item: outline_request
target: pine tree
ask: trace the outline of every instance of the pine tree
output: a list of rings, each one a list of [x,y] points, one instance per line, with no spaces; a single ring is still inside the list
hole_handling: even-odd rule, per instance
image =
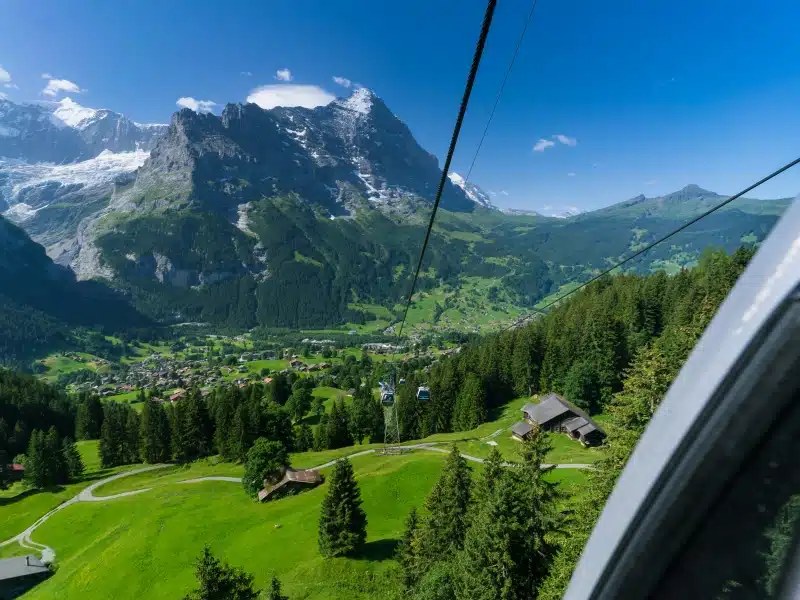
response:
[[[413,505],[405,521],[403,535],[397,548],[396,557],[402,570],[402,578],[404,586],[408,589],[413,589],[418,582],[419,574],[421,570],[417,554],[417,538],[420,522],[416,507]]]
[[[573,505],[573,515],[567,532],[540,589],[539,596],[544,600],[556,600],[562,597],[585,544],[625,464],[641,434],[660,403],[682,362],[681,356],[688,353],[687,344],[676,340],[684,340],[683,334],[659,338],[658,343],[640,349],[628,372],[621,392],[616,395],[609,409],[612,415],[608,428],[607,455],[590,474],[584,495]],[[661,349],[665,343],[670,349],[672,359]]]
[[[163,408],[157,403],[151,400],[145,403],[140,420],[140,437],[139,454],[144,461],[151,464],[161,463],[169,460],[171,456],[170,443],[170,428],[168,416]]]
[[[454,444],[442,470],[440,477],[426,500],[426,505],[429,515],[420,530],[421,544],[420,552],[422,560],[431,562],[448,558],[456,551],[462,548],[469,521],[468,511],[471,499],[471,470]]]
[[[483,380],[477,375],[473,373],[469,373],[457,398],[455,410],[453,418],[453,428],[457,430],[467,430],[475,428],[486,420],[486,405],[487,401],[486,388]]]
[[[299,427],[295,428],[295,435],[294,450],[297,452],[303,452],[311,450],[314,445],[314,435],[312,429],[307,423],[303,423]]]
[[[91,395],[82,400],[78,405],[76,417],[75,430],[76,438],[82,440],[99,439],[104,415],[103,405],[97,396]]]
[[[24,478],[27,485],[31,487],[41,488],[47,485],[47,472],[45,463],[46,457],[46,452],[43,432],[39,430],[34,430],[30,436],[28,448],[25,458],[25,467]]]
[[[68,472],[69,480],[74,481],[78,479],[83,475],[85,468],[82,458],[75,443],[69,438],[65,438],[62,443],[62,451]]]
[[[281,585],[279,580],[277,577],[273,576],[271,580],[270,588],[268,592],[267,599],[270,600],[288,600],[287,596],[282,595],[281,590]]]
[[[503,460],[502,456],[495,446],[493,447],[483,464],[483,472],[476,486],[474,497],[476,504],[481,504],[487,501],[492,494],[497,483],[500,479],[503,473]]]
[[[196,575],[199,587],[188,594],[184,596],[184,600],[257,600],[260,592],[253,587],[254,577],[241,569],[232,567],[226,563],[222,563],[211,552],[209,547],[205,546],[202,554],[196,563]]]
[[[11,485],[12,473],[9,467],[10,458],[6,449],[8,444],[7,435],[8,437],[7,427],[4,420],[0,418],[0,490],[5,490]]]
[[[8,488],[12,481],[12,473],[9,467],[10,462],[7,451],[5,449],[5,445],[0,445],[0,490],[4,490]]]
[[[173,438],[173,442],[178,450],[175,455],[181,455],[179,460],[188,461],[210,455],[212,450],[211,445],[213,434],[213,429],[207,406],[204,400],[198,396],[197,392],[193,391],[186,397],[184,401],[178,404],[176,418],[178,425],[178,434],[177,439]]]
[[[101,429],[101,433],[99,445],[99,454],[102,468],[107,468],[122,464],[121,451],[121,425],[118,418],[117,411],[113,409],[114,405],[109,405],[109,407],[105,412],[105,417]]]
[[[534,596],[515,596],[515,576],[518,571],[515,564],[520,557],[515,555],[521,530],[521,524],[516,513],[516,504],[514,494],[514,487],[507,477],[502,477],[496,484],[494,493],[488,496],[481,505],[466,536],[463,550],[455,560],[457,575],[454,579],[456,598],[460,600],[510,600],[516,598],[533,598]]]
[[[325,412],[324,403],[321,397],[314,396],[312,399],[311,410],[312,415],[318,418],[322,416]]]
[[[369,432],[368,433],[370,443],[380,443],[384,441],[385,423],[383,407],[379,401],[375,401],[373,400],[369,406],[370,410]]]
[[[421,578],[415,589],[414,600],[456,600],[454,583],[457,573],[454,573],[454,566],[453,561],[448,560],[444,560],[432,564]]]
[[[131,407],[126,407],[124,413],[125,417],[124,428],[122,434],[122,440],[121,453],[124,464],[128,464],[140,462],[139,445],[140,419],[138,414]]]
[[[512,551],[514,558],[510,572],[515,598],[534,598],[541,583],[548,573],[555,549],[551,541],[552,535],[560,529],[561,523],[556,504],[560,497],[555,484],[543,478],[553,467],[541,468],[547,454],[551,449],[549,438],[541,431],[536,431],[519,446],[520,466],[505,472],[505,477],[510,480],[513,488],[514,516],[510,522],[511,528]]]
[[[350,429],[348,421],[348,412],[344,406],[343,400],[334,400],[333,406],[329,416],[326,429],[327,445],[328,449],[334,449],[349,446],[353,444],[353,440],[350,434]]]
[[[331,478],[329,490],[322,502],[318,540],[320,553],[326,557],[353,555],[362,548],[366,538],[367,519],[361,505],[360,491],[355,479],[351,463],[345,458],[337,461]]]
[[[371,389],[366,385],[357,389],[350,407],[348,420],[352,438],[359,445],[370,432],[370,422],[372,418],[372,405],[375,401],[372,396]]]

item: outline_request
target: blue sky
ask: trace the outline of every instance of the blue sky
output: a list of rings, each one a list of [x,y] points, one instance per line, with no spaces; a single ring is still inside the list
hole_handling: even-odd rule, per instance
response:
[[[499,205],[526,208],[556,206],[599,207],[643,193],[651,197],[694,183],[721,193],[732,193],[800,154],[800,3],[790,0],[755,3],[738,0],[620,0],[612,4],[575,0],[541,0],[471,179],[493,193]],[[41,91],[74,85],[81,92],[59,93],[88,106],[114,109],[140,122],[166,122],[182,96],[216,103],[241,102],[259,85],[280,85],[289,98],[299,91],[304,99],[349,93],[331,79],[339,76],[373,89],[411,128],[420,143],[443,161],[485,5],[482,0],[407,0],[399,4],[360,0],[227,3],[158,1],[93,2],[30,0],[1,3],[0,21],[0,92],[17,101],[52,99]],[[453,167],[465,174],[530,6],[529,0],[501,0]],[[789,196],[800,192],[800,168],[759,189],[759,197]],[[276,80],[277,71],[289,69],[291,82]],[[539,140],[556,141],[542,151],[532,150]],[[554,140],[556,135],[566,136],[572,146]]]

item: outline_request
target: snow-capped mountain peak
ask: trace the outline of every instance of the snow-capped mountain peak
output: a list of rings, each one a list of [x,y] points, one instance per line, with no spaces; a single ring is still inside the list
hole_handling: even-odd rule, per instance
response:
[[[54,118],[53,123],[59,126],[66,126],[79,129],[83,129],[89,122],[97,116],[98,110],[85,107],[73,101],[71,98],[67,97],[57,103],[57,107],[52,114]]]
[[[487,193],[474,183],[468,182],[458,173],[452,171],[448,173],[449,180],[456,186],[464,191],[468,198],[477,204],[489,209],[496,210],[497,208],[491,201],[490,197]]]
[[[368,115],[372,107],[374,94],[371,90],[362,87],[355,90],[350,97],[340,102],[340,106],[362,115]]]

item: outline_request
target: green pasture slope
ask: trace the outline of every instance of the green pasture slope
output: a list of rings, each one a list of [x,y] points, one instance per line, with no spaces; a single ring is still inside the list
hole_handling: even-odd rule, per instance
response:
[[[386,598],[396,564],[391,558],[410,506],[420,507],[439,474],[445,454],[418,449],[406,455],[384,456],[374,453],[352,458],[368,517],[368,542],[363,555],[354,558],[326,560],[319,556],[316,543],[319,508],[328,484],[301,494],[261,505],[248,498],[239,483],[213,481],[181,483],[189,479],[211,476],[241,477],[243,465],[221,462],[214,457],[184,466],[176,465],[123,478],[99,487],[94,494],[99,497],[150,487],[148,492],[104,502],[78,503],[54,515],[32,535],[33,539],[56,549],[57,574],[24,596],[31,599],[146,599],[180,597],[194,585],[193,561],[207,542],[218,556],[253,573],[259,586],[266,586],[273,575],[279,575],[290,598],[323,599],[359,599]],[[39,516],[76,494],[91,481],[124,470],[137,469],[137,464],[100,472],[96,442],[82,442],[80,448],[87,466],[87,480],[58,490],[19,496],[21,489],[7,491],[0,501],[0,539],[10,539],[35,521]],[[526,399],[517,399],[496,413],[494,420],[470,432],[437,435],[423,441],[455,442],[464,453],[479,457],[487,455],[493,439],[505,457],[513,458],[515,445],[508,435],[508,427],[519,418],[519,409]],[[584,449],[564,436],[553,436],[554,448],[548,459],[557,462],[589,463],[603,455],[597,450]],[[380,443],[319,452],[293,453],[292,465],[302,468],[312,467],[361,450],[380,448]],[[547,475],[568,495],[577,493],[587,474],[577,469],[558,469]],[[0,548],[0,557],[18,555],[26,551],[15,544]],[[476,475],[481,472],[481,464],[469,463]]]

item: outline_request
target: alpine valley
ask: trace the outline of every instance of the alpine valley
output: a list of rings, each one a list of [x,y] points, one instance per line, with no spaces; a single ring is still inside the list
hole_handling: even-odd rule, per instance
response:
[[[323,107],[263,109],[254,104],[228,104],[219,116],[183,109],[172,116],[169,125],[139,124],[114,111],[85,108],[68,98],[57,103],[19,104],[0,99],[0,340],[0,352],[10,352],[25,339],[20,323],[54,321],[67,324],[119,328],[155,323],[201,322],[241,329],[257,326],[314,329],[378,322],[383,329],[396,322],[401,300],[408,291],[441,175],[439,160],[419,146],[409,128],[372,91],[362,88]],[[660,198],[637,197],[603,209],[564,218],[496,208],[488,194],[456,173],[448,174],[415,305],[442,328],[478,329],[500,325],[563,287],[584,279],[719,202],[724,197],[692,185]],[[632,268],[643,271],[691,266],[707,245],[733,250],[745,242],[757,243],[764,238],[791,200],[740,199],[647,254]]]

